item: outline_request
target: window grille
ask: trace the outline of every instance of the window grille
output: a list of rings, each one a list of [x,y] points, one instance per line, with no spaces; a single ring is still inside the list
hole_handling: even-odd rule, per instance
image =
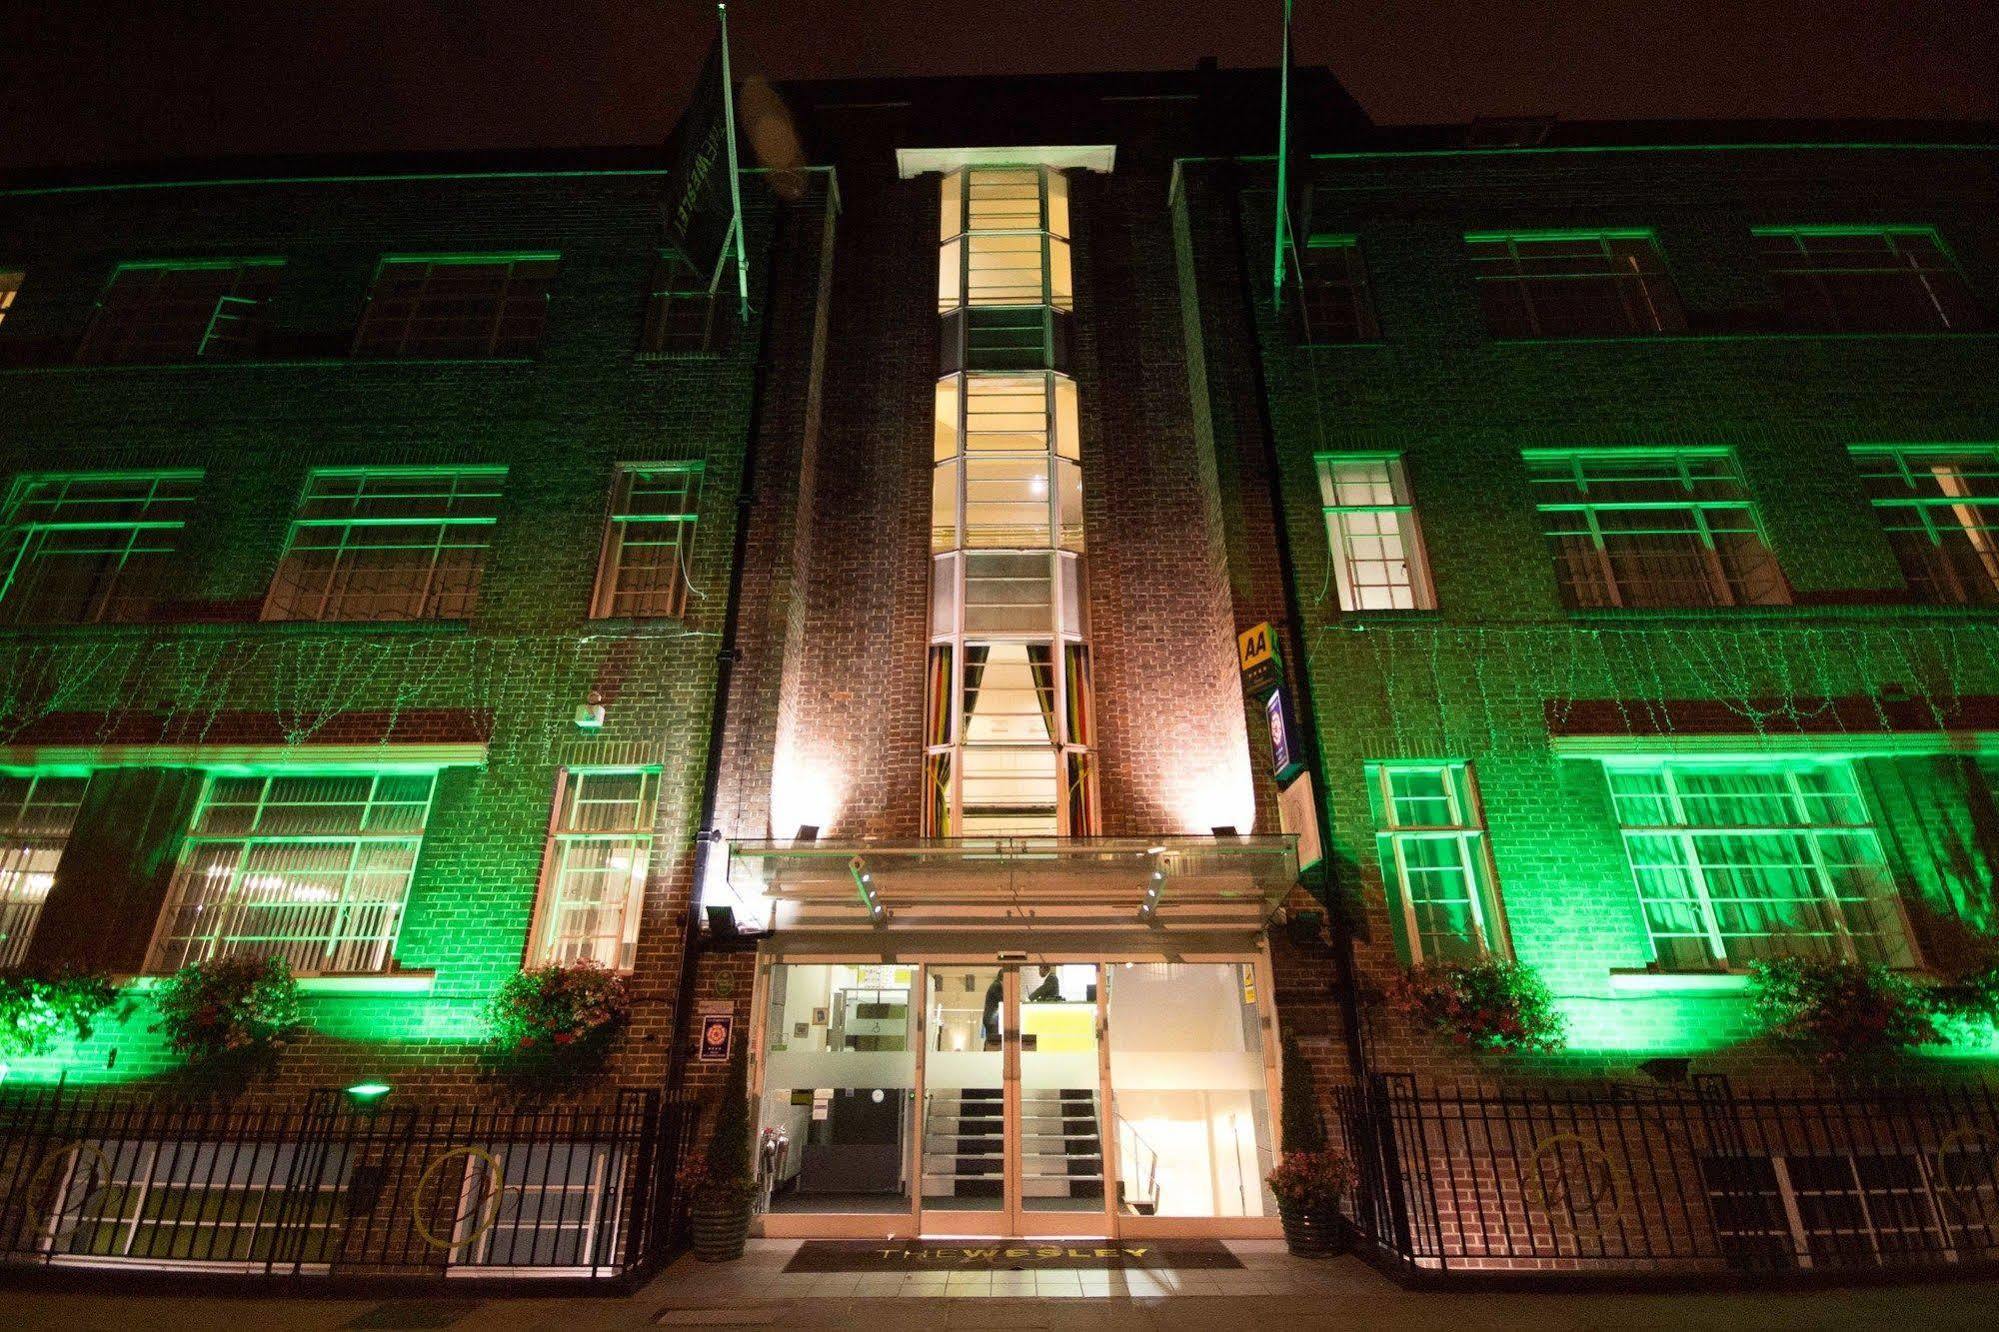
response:
[[[0,972],[22,964],[69,837],[88,782],[87,776],[46,773],[0,773]]]
[[[688,564],[696,523],[702,467],[697,463],[622,466],[617,469],[592,611],[594,617],[676,617],[684,614],[690,585]]]
[[[1929,447],[1864,446],[1851,451],[1872,505],[1911,589],[1923,599],[1938,603],[1999,605],[1999,445]]]
[[[1401,455],[1320,455],[1317,460],[1318,477],[1341,608],[1348,611],[1434,609],[1436,604],[1422,541]]]
[[[1922,227],[1890,228],[1802,228],[1758,228],[1754,234],[1758,255],[1774,287],[1783,321],[1791,329],[1816,332],[1910,332],[1963,330],[1978,326],[1976,303],[1967,281],[1933,229]]]
[[[567,963],[588,960],[611,969],[629,970],[633,964],[657,812],[658,773],[648,770],[570,770],[563,775],[557,797],[556,815],[546,855],[536,956],[543,962]]]
[[[548,299],[560,257],[554,254],[463,256],[391,256],[380,261],[353,348],[355,357],[463,359],[528,357],[537,350],[544,330]]]
[[[1379,337],[1379,328],[1357,239],[1315,234],[1298,254],[1301,273],[1302,297],[1299,306],[1303,337],[1307,343],[1330,344],[1373,340]]]
[[[98,364],[160,362],[196,359],[237,359],[257,354],[268,325],[268,312],[282,273],[282,260],[270,259],[131,263],[120,265],[104,293],[78,351],[78,360]]]
[[[1488,332],[1501,337],[1613,336],[1683,331],[1687,323],[1654,237],[1649,231],[1472,235],[1466,238]]]
[[[295,973],[363,973],[389,970],[433,795],[435,773],[404,774],[211,776],[205,786],[151,951],[149,971],[166,974],[195,961],[226,955],[281,956]]]
[[[1399,912],[1411,963],[1459,961],[1506,950],[1505,934],[1499,911],[1486,830],[1470,766],[1464,763],[1384,763],[1371,765],[1378,831],[1377,842],[1384,878]]]

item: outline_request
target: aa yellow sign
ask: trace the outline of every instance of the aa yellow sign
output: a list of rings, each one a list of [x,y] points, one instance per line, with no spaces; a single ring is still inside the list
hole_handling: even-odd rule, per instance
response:
[[[1239,663],[1244,689],[1253,696],[1262,697],[1278,686],[1282,673],[1276,650],[1274,633],[1269,622],[1262,622],[1238,634]]]

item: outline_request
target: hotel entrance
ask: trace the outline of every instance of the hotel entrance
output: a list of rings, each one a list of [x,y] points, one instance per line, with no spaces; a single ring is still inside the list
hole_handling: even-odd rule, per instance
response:
[[[1276,1078],[1266,959],[1260,951],[1219,956],[943,956],[916,960],[815,957],[788,949],[769,952],[759,964],[756,1060],[762,1234],[773,1236],[1073,1237],[1276,1234],[1275,1208],[1261,1180],[1273,1163]]]

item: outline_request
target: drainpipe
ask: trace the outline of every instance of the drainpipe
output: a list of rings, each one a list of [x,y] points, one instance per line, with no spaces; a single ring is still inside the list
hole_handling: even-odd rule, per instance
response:
[[[1270,416],[1261,345],[1249,359],[1275,516],[1274,544],[1284,594],[1287,647],[1295,664],[1299,698],[1298,719],[1305,734],[1306,768],[1315,785],[1323,844],[1330,829],[1328,784],[1324,781],[1322,752],[1317,737],[1319,715],[1314,702],[1312,676],[1302,635],[1304,623],[1291,547],[1279,452]],[[1353,931],[1346,912],[1339,908],[1337,883],[1329,845],[1322,860],[1327,882],[1327,906],[1334,943],[1334,979],[1346,1037],[1345,1047],[1355,1081],[1364,1083],[1369,1071],[1356,991]],[[1257,322],[1248,255],[1239,208],[1228,209],[1228,227],[1243,269],[1240,285],[1243,326],[1255,337]],[[1242,161],[1270,162],[1270,156],[1252,158],[1184,157],[1173,161],[1168,203],[1186,208],[1183,165],[1211,163],[1232,175]]]
[[[687,1062],[686,1020],[692,1007],[699,959],[704,949],[702,895],[711,860],[723,843],[716,821],[722,758],[737,650],[742,586],[757,480],[758,446],[776,321],[769,315],[775,304],[775,273],[765,293],[766,316],[762,325],[751,396],[721,638],[716,657],[716,685],[709,727],[701,809],[676,996],[673,1009],[665,1087],[669,1096],[681,1085]],[[827,289],[825,274],[832,261],[833,223],[840,210],[840,192],[833,167],[804,167],[800,170],[825,175],[827,192],[819,262],[821,274],[816,301],[823,303]],[[824,311],[815,311],[816,326],[808,375],[806,432],[813,430],[824,349]],[[778,255],[787,229],[787,214],[780,210],[768,254]],[[742,174],[765,174],[769,168],[746,168]]]

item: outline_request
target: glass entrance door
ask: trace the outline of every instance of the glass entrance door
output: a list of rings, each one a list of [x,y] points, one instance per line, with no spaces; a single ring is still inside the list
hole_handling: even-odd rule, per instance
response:
[[[1017,1236],[1108,1235],[1111,1221],[1105,1184],[1103,1006],[1098,964],[936,965],[926,966],[920,1206],[922,1233]]]

